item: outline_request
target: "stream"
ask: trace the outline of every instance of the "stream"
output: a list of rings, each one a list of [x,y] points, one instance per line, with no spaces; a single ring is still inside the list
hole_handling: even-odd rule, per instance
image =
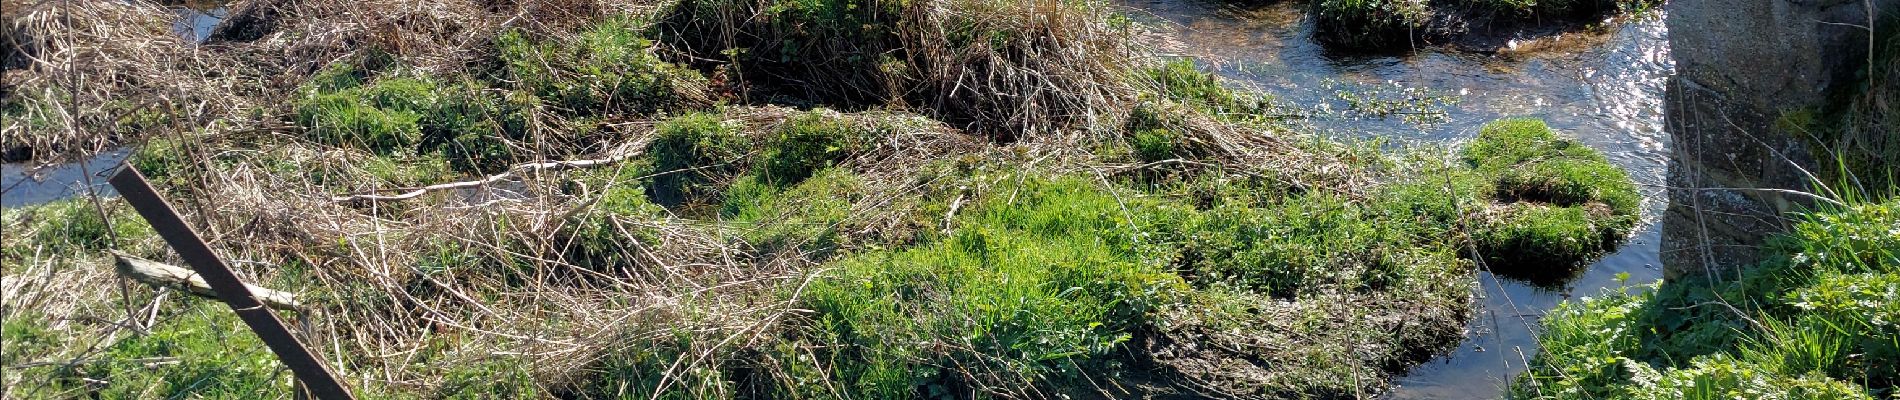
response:
[[[1519,40],[1517,49],[1497,55],[1425,49],[1401,56],[1332,55],[1312,39],[1313,28],[1302,1],[1255,4],[1217,0],[1118,0],[1140,19],[1171,26],[1161,51],[1190,57],[1226,76],[1318,115],[1303,122],[1324,135],[1347,138],[1378,137],[1392,142],[1455,144],[1474,136],[1482,124],[1502,117],[1541,117],[1562,134],[1590,145],[1630,172],[1644,191],[1643,221],[1629,242],[1556,291],[1479,272],[1475,312],[1460,346],[1419,365],[1395,381],[1386,399],[1480,399],[1504,397],[1506,386],[1538,351],[1534,333],[1541,316],[1572,296],[1591,296],[1610,289],[1660,280],[1658,216],[1664,205],[1660,189],[1666,170],[1668,138],[1663,129],[1663,95],[1666,78],[1674,71],[1661,12],[1604,22],[1604,28],[1534,40]],[[1348,108],[1365,98],[1428,99],[1439,95],[1456,100],[1438,108],[1435,122],[1328,112]]]
[[[1327,113],[1303,122],[1321,133],[1350,138],[1376,137],[1397,142],[1454,144],[1472,137],[1483,123],[1506,116],[1542,117],[1554,128],[1603,152],[1644,187],[1643,223],[1629,242],[1556,291],[1478,272],[1477,305],[1460,346],[1419,365],[1398,379],[1386,399],[1501,398],[1509,381],[1527,368],[1525,362],[1538,351],[1534,333],[1540,317],[1566,299],[1660,279],[1659,230],[1654,222],[1663,205],[1657,186],[1663,182],[1669,140],[1663,130],[1662,96],[1665,79],[1673,70],[1661,13],[1605,23],[1608,28],[1531,41],[1522,46],[1536,49],[1503,56],[1427,49],[1401,56],[1332,55],[1311,39],[1312,26],[1300,2],[1241,5],[1219,0],[1117,0],[1141,19],[1173,26],[1161,50],[1191,57],[1227,76],[1286,102],[1330,111],[1354,107],[1346,92],[1370,97],[1393,96],[1401,98],[1441,95],[1452,99],[1433,121]],[[99,173],[122,161],[129,152],[117,148],[87,162],[48,166],[7,164],[0,168],[0,207],[19,207],[84,194],[86,172]],[[178,34],[201,40],[225,13],[222,7],[179,7]]]

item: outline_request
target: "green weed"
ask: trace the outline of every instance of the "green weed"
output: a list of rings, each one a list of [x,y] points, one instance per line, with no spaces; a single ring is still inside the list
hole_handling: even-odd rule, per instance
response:
[[[1724,282],[1693,280],[1667,282],[1655,291],[1567,303],[1547,317],[1540,341],[1545,349],[1533,363],[1532,369],[1512,387],[1516,398],[1598,398],[1693,399],[1739,398],[1869,398],[1875,394],[1892,392],[1900,374],[1900,331],[1893,319],[1900,311],[1900,261],[1891,251],[1900,240],[1900,217],[1891,212],[1900,202],[1891,200],[1881,203],[1858,202],[1809,212],[1793,231],[1772,241],[1767,262],[1746,272],[1741,279]]]

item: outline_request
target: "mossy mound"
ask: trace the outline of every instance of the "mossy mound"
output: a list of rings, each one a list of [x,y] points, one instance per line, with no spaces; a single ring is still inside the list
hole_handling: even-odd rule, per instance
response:
[[[546,101],[548,105],[573,115],[649,114],[692,108],[709,104],[710,98],[707,80],[695,70],[663,61],[654,52],[654,45],[646,36],[643,22],[624,16],[616,16],[594,23],[571,40],[533,40],[522,30],[505,31],[496,41],[506,77]]]
[[[1483,225],[1473,236],[1476,255],[1487,261],[1493,272],[1545,284],[1557,284],[1620,242],[1636,224],[1641,199],[1632,180],[1598,152],[1574,141],[1560,138],[1542,121],[1531,119],[1506,119],[1487,124],[1461,152],[1462,159],[1486,180],[1492,190],[1487,197],[1496,204],[1486,213]]]

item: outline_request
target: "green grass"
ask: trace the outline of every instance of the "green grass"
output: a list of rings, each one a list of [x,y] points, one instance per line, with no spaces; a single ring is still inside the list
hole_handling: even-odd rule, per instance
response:
[[[1141,71],[1144,79],[1150,82],[1163,97],[1207,112],[1211,115],[1232,118],[1244,118],[1249,114],[1258,113],[1266,107],[1267,100],[1263,97],[1233,90],[1223,85],[1217,76],[1198,67],[1192,59],[1178,58],[1169,60],[1157,66],[1146,68]]]
[[[842,161],[865,147],[868,136],[863,130],[852,125],[851,121],[831,112],[821,109],[799,114],[785,121],[775,129],[773,138],[768,141],[757,166],[759,178],[766,183],[783,187],[797,184],[819,170]]]
[[[524,159],[527,152],[518,150],[510,144],[529,140],[529,117],[540,100],[525,94],[505,94],[487,88],[480,82],[466,79],[450,82],[428,77],[388,76],[373,79],[360,78],[349,64],[339,64],[320,73],[300,89],[303,95],[294,104],[296,121],[313,141],[328,145],[367,150],[381,156],[395,157],[441,153],[451,169],[464,173],[497,173]]]
[[[1601,153],[1568,139],[1561,138],[1540,119],[1504,119],[1484,125],[1476,138],[1461,150],[1460,157],[1476,173],[1490,182],[1465,185],[1475,189],[1482,185],[1493,189],[1488,198],[1503,205],[1494,206],[1473,236],[1477,253],[1485,258],[1495,272],[1547,284],[1556,284],[1620,242],[1636,224],[1641,198],[1628,174],[1608,161]]]
[[[801,249],[813,254],[820,259],[838,249],[848,237],[840,232],[850,227],[841,227],[852,215],[852,202],[867,192],[862,179],[843,169],[824,169],[788,189],[767,183],[759,176],[740,177],[727,191],[721,214],[725,221],[733,224],[738,238],[758,248],[766,250]]]
[[[91,200],[82,197],[65,199],[28,207],[6,209],[0,213],[0,225],[8,233],[0,238],[0,254],[7,263],[17,265],[33,259],[65,260],[85,256],[93,256],[115,248],[114,236],[119,240],[118,244],[127,248],[133,243],[156,236],[151,227],[128,206],[118,199],[102,199],[104,208],[111,221],[102,218]]]
[[[876,398],[944,396],[962,387],[1024,392],[1034,386],[1062,393],[1086,379],[1087,374],[1110,374],[1124,343],[1151,318],[1149,313],[1184,288],[1179,278],[1159,268],[1131,235],[1170,222],[1149,210],[1165,205],[1133,200],[1139,218],[1130,226],[1115,197],[1084,180],[1029,181],[1017,199],[989,199],[960,219],[960,230],[945,240],[904,250],[873,252],[838,260],[824,279],[812,283],[803,300],[816,313],[804,340],[826,348],[821,365],[845,392]],[[797,391],[818,391],[821,387],[802,387]]]
[[[1900,330],[1894,319],[1900,310],[1900,232],[1900,199],[1879,203],[1863,202],[1811,211],[1794,231],[1773,241],[1765,264],[1749,270],[1741,279],[1722,282],[1699,280],[1671,281],[1654,290],[1612,291],[1603,298],[1564,303],[1546,319],[1540,339],[1543,349],[1531,368],[1512,388],[1516,398],[1604,398],[1709,399],[1722,398],[1871,398],[1893,392],[1900,375]]]
[[[673,118],[660,124],[646,151],[652,160],[655,176],[649,189],[653,202],[671,207],[698,202],[715,202],[714,198],[721,190],[725,179],[744,170],[751,152],[751,140],[740,134],[738,125],[715,113],[694,113]]]
[[[653,114],[686,108],[693,104],[686,93],[701,89],[706,80],[696,71],[663,61],[652,52],[653,44],[645,35],[642,21],[625,17],[613,17],[600,21],[571,40],[536,39],[520,31],[509,31],[496,39],[506,76],[554,107],[572,115],[589,116],[618,113]]]
[[[1428,228],[1379,214],[1377,209],[1359,206],[1329,195],[1315,194],[1287,199],[1273,207],[1220,207],[1209,211],[1187,242],[1183,266],[1197,284],[1230,286],[1288,299],[1319,295],[1308,290],[1339,287],[1385,288],[1397,282],[1417,262],[1447,262],[1449,253],[1444,247],[1421,245]]]
[[[43,395],[69,390],[89,390],[104,398],[186,398],[190,397],[229,398],[267,398],[288,396],[291,390],[290,375],[278,372],[281,367],[276,359],[227,306],[214,300],[184,296],[175,307],[167,307],[148,334],[127,336],[115,342],[106,343],[95,358],[71,367],[57,365],[31,368],[22,372],[44,376],[46,386],[35,389]],[[8,345],[12,347],[16,335],[31,329],[19,327],[25,324],[9,320]]]
[[[1604,237],[1586,210],[1575,207],[1555,207],[1532,204],[1521,204],[1504,209],[1501,214],[1474,233],[1477,255],[1493,265],[1494,271],[1507,276],[1543,283],[1563,282],[1579,269],[1577,264],[1586,263],[1608,248]]]

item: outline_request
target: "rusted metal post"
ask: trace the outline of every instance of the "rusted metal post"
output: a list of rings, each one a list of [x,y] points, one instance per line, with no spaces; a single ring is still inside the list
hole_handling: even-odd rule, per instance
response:
[[[109,181],[118,192],[193,269],[216,293],[219,299],[231,307],[234,311],[280,359],[311,394],[321,400],[354,400],[353,396],[346,386],[342,385],[320,359],[300,342],[285,324],[251,293],[230,268],[176,212],[135,168],[122,164]]]

